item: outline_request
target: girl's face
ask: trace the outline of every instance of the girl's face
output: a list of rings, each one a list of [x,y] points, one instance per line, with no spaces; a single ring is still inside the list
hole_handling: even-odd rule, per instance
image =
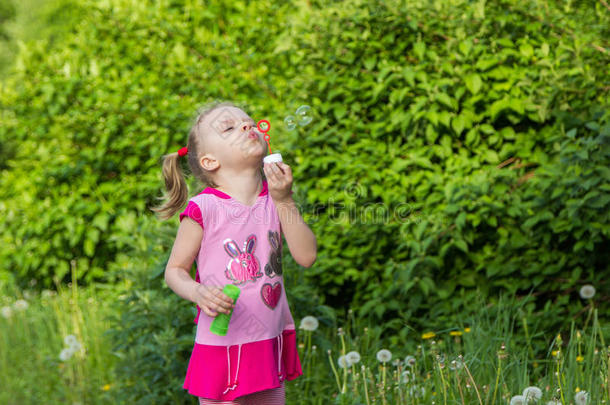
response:
[[[203,134],[203,140],[206,154],[217,160],[221,166],[236,168],[251,167],[256,164],[262,165],[262,159],[267,153],[267,144],[263,137],[256,127],[256,122],[242,110],[236,107],[221,107],[213,112],[200,123]]]

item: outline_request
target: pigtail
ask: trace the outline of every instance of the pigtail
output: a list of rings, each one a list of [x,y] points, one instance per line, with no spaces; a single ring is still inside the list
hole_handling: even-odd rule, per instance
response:
[[[165,196],[157,198],[167,201],[159,207],[152,207],[151,210],[160,214],[159,218],[163,220],[169,219],[177,212],[182,209],[188,200],[188,187],[180,163],[181,155],[180,157],[177,151],[163,156],[162,172],[167,193]]]

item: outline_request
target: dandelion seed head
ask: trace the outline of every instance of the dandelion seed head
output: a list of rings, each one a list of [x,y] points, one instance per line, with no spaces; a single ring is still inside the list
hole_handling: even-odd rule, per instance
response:
[[[587,392],[585,391],[580,391],[575,394],[574,399],[576,405],[586,405],[588,402],[589,396]]]
[[[318,328],[319,324],[318,319],[313,316],[305,316],[301,321],[299,328],[308,331],[314,331]]]
[[[404,364],[409,367],[414,367],[416,363],[416,361],[415,357],[411,355],[407,355],[404,360]]]
[[[7,319],[9,319],[12,315],[12,310],[10,306],[3,306],[1,312],[3,317]]]
[[[347,356],[343,355],[339,357],[338,362],[340,368],[348,368],[350,365],[349,360],[345,357]]]
[[[390,361],[392,357],[392,355],[390,351],[386,349],[382,349],[378,351],[376,355],[377,360],[383,363]]]
[[[64,348],[60,353],[59,357],[61,361],[66,361],[72,356],[73,352],[70,348]]]
[[[582,299],[589,299],[593,298],[596,292],[595,286],[588,284],[587,285],[583,285],[580,289],[579,293]]]
[[[530,387],[525,388],[522,395],[529,401],[530,400],[538,401],[542,396],[542,392],[538,387],[534,386],[530,386]]]
[[[348,361],[349,359],[350,364],[355,364],[359,362],[360,362],[361,358],[360,354],[358,352],[354,351],[351,351],[346,354]]]
[[[521,395],[515,395],[517,396],[513,396],[510,401],[510,405],[526,405],[527,403],[525,397]]]
[[[76,342],[77,344],[77,339],[75,335],[71,334],[69,335],[67,335],[64,339],[64,343],[69,346],[73,346]]]
[[[26,300],[20,299],[16,301],[15,300],[14,307],[15,309],[20,311],[24,310],[28,307],[28,303]]]

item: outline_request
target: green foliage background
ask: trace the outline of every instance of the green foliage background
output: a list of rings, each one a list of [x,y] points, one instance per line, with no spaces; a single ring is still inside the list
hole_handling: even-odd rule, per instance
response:
[[[493,299],[500,292],[532,298],[528,307],[550,331],[585,313],[577,288],[590,282],[599,290],[594,300],[606,322],[609,313],[608,248],[610,193],[609,12],[601,2],[471,1],[314,1],[270,2],[85,0],[66,8],[76,14],[62,35],[24,42],[11,70],[0,83],[0,236],[0,278],[24,284],[33,277],[46,287],[69,279],[70,260],[76,259],[80,283],[125,281],[126,268],[141,266],[125,253],[144,248],[138,234],[162,192],[160,157],[183,146],[195,107],[214,98],[236,101],[255,119],[270,119],[276,147],[293,168],[295,197],[318,240],[318,257],[315,266],[305,272],[286,254],[286,275],[296,280],[291,291],[295,317],[309,313],[326,318],[329,307],[355,310],[360,318],[383,326],[394,344],[424,329],[436,329],[478,310],[473,297],[480,295]],[[314,123],[290,132],[281,121],[303,103],[313,106]],[[131,288],[160,297],[172,295],[158,276],[165,263],[160,259],[153,271],[157,282],[146,288],[131,279]],[[154,248],[161,258],[169,254],[170,240]],[[192,195],[201,186],[192,183]]]

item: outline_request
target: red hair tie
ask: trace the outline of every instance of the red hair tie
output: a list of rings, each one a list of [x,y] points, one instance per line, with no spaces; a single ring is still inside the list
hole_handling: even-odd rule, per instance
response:
[[[187,155],[188,150],[187,147],[184,147],[178,150],[179,157],[180,155],[181,157]]]

